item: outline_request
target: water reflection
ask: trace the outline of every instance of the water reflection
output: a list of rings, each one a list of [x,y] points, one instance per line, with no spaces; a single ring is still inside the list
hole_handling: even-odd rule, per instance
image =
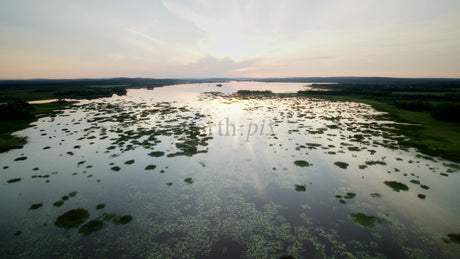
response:
[[[74,256],[110,257],[115,254],[130,257],[209,257],[224,256],[258,258],[290,256],[300,258],[309,255],[316,257],[370,257],[453,256],[459,253],[460,246],[455,242],[460,225],[458,221],[460,198],[456,194],[459,182],[458,165],[420,154],[398,144],[405,137],[392,135],[393,122],[381,120],[380,113],[363,104],[347,102],[333,102],[304,98],[280,98],[276,97],[240,98],[231,95],[234,91],[249,88],[276,92],[303,89],[305,84],[230,83],[214,84],[179,85],[148,90],[143,89],[129,90],[127,96],[85,101],[53,117],[41,118],[34,126],[19,133],[29,137],[29,143],[22,149],[0,154],[3,184],[0,190],[0,203],[2,207],[0,247],[2,254],[13,257]]]

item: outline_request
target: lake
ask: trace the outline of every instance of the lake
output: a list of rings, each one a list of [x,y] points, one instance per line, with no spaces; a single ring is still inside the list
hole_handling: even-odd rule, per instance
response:
[[[123,96],[82,101],[52,117],[43,117],[15,135],[27,136],[29,142],[22,148],[0,154],[0,206],[0,248],[2,257],[81,258],[93,257],[211,258],[328,258],[334,257],[425,258],[452,258],[460,255],[460,245],[454,242],[460,232],[459,164],[422,154],[411,148],[399,146],[398,141],[406,137],[392,133],[396,123],[382,118],[384,114],[365,104],[293,97],[238,97],[231,94],[239,90],[270,90],[274,92],[294,92],[311,88],[310,84],[286,83],[226,82],[219,86],[210,83],[167,86],[153,89],[131,89]]]

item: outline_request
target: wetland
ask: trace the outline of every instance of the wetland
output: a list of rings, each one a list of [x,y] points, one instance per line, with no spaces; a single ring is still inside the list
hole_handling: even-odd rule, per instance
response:
[[[414,127],[414,121],[404,121],[404,116],[414,115],[407,110],[390,113],[397,106],[384,99],[368,99],[368,92],[352,97],[327,93],[335,86],[293,82],[248,82],[230,81],[172,85],[150,89],[140,87],[97,98],[62,103],[29,120],[26,127],[18,127],[13,136],[24,141],[14,148],[0,154],[0,205],[2,209],[0,220],[0,250],[5,257],[70,257],[75,258],[102,257],[181,258],[330,258],[334,257],[385,258],[452,258],[460,254],[460,197],[457,193],[460,180],[455,138],[451,138],[448,149],[428,150],[427,143],[415,142],[406,127]],[[401,107],[435,109],[441,100],[429,100],[433,105],[400,103]],[[459,132],[455,121],[441,121],[442,125],[455,125],[444,132]],[[418,130],[432,135],[433,127]],[[410,111],[429,116],[428,111]],[[443,143],[441,137],[429,143]]]

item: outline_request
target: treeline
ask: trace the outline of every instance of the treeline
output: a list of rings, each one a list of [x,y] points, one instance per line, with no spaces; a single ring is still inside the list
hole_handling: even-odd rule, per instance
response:
[[[47,79],[25,80],[0,80],[0,99],[6,99],[17,98],[25,100],[35,100],[60,98],[79,99],[91,99],[105,97],[110,97],[114,94],[121,95],[125,95],[127,89],[134,88],[146,88],[151,89],[168,85],[205,82],[221,82],[221,80],[213,79],[158,79],[136,78],[114,78],[110,79]]]
[[[0,121],[14,120],[23,119],[29,119],[34,117],[34,116],[31,111],[32,111],[33,107],[26,102],[25,101],[17,100],[11,100],[7,101],[0,101]]]
[[[376,100],[395,105],[398,108],[413,111],[426,112],[430,112],[433,118],[440,120],[456,122],[460,122],[460,116],[458,116],[460,109],[460,89],[453,87],[449,88],[447,83],[435,84],[430,80],[430,83],[426,82],[418,84],[404,85],[358,84],[315,84],[311,87],[322,89],[321,90],[299,91],[297,95],[312,96],[329,96],[350,97],[364,99]]]

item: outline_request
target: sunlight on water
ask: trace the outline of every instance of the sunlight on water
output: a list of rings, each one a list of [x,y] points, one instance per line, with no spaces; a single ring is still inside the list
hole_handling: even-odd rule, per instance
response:
[[[364,104],[291,97],[275,97],[241,98],[231,94],[239,90],[270,90],[274,92],[295,92],[311,86],[304,84],[241,82],[229,82],[220,84],[194,84],[163,87],[152,90],[140,89],[129,90],[127,95],[81,102],[57,116],[41,118],[32,127],[16,133],[28,137],[28,144],[23,148],[0,154],[1,252],[6,257],[151,257],[160,258],[199,257],[227,258],[332,257],[453,257],[460,253],[460,245],[449,241],[448,234],[459,233],[460,198],[457,194],[460,165],[418,153],[413,149],[399,146],[397,141],[405,137],[391,134],[394,122],[381,119],[381,113]]]

